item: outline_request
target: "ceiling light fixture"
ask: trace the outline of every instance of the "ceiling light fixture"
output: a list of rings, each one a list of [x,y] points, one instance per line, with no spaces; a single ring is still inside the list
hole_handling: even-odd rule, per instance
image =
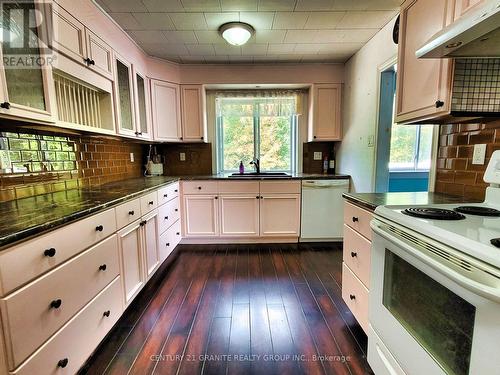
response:
[[[248,41],[255,31],[251,25],[245,23],[239,22],[230,22],[220,26],[219,31],[220,35],[231,45],[239,46],[244,45]]]

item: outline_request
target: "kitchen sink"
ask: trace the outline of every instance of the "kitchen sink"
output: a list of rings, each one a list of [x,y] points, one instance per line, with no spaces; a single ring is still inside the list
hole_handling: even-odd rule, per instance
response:
[[[247,173],[243,173],[243,174],[238,173],[234,173],[227,177],[232,178],[263,178],[267,177],[272,178],[287,178],[291,177],[291,175],[284,172],[251,172]]]

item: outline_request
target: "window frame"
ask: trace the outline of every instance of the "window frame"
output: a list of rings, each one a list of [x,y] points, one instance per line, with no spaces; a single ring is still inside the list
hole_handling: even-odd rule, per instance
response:
[[[410,173],[419,172],[429,172],[431,168],[418,168],[421,143],[422,126],[427,126],[420,123],[420,125],[408,125],[415,127],[415,139],[413,151],[413,168],[391,168],[390,165],[391,161],[389,155],[389,172],[406,172]],[[392,146],[389,151],[392,152]],[[431,142],[432,140],[432,133],[431,135]],[[393,126],[397,124],[393,124]]]

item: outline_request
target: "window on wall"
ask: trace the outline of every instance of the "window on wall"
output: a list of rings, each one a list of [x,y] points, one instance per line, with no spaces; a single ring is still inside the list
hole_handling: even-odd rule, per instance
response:
[[[389,167],[390,171],[429,171],[431,164],[432,138],[433,134],[433,125],[400,125],[394,124],[392,127],[390,155],[390,160]]]
[[[216,101],[217,119],[217,148],[218,170],[222,172],[237,172],[242,161],[246,171],[252,171],[251,161],[255,158],[260,160],[261,171],[281,171],[290,172],[295,170],[297,155],[297,115],[296,111],[297,103],[296,95],[283,95],[270,97],[262,96],[255,97],[250,96],[240,97],[217,97]]]

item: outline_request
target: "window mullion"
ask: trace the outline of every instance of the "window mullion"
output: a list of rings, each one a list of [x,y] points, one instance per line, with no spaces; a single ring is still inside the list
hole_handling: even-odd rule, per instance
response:
[[[418,168],[418,162],[420,146],[420,140],[421,126],[419,125],[416,130],[415,152],[414,163],[414,170],[417,170]]]
[[[254,101],[254,158],[261,160],[260,159],[260,117],[259,106],[257,101]]]

